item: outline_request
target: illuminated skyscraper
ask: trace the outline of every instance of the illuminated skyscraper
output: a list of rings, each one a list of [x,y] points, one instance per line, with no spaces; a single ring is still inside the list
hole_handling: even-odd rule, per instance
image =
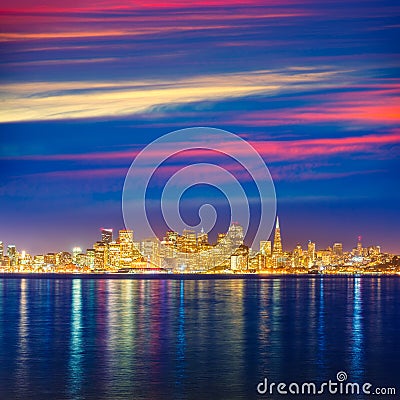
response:
[[[45,263],[44,256],[45,255],[35,255],[33,261],[33,265],[35,269],[39,269],[42,268]]]
[[[0,265],[3,258],[4,254],[4,246],[2,241],[0,241]]]
[[[177,232],[173,231],[167,231],[166,234],[166,236],[164,240],[171,244],[171,245],[175,245],[177,241],[179,234]]]
[[[160,250],[159,243],[158,239],[154,238],[147,238],[142,241],[140,246],[141,248],[141,253],[146,260],[149,260],[147,261],[153,265],[150,266],[157,266],[157,268],[160,264]]]
[[[16,246],[14,245],[8,245],[7,250],[7,256],[9,257],[10,263],[11,266],[15,266],[17,262],[17,257]]]
[[[233,270],[239,271],[243,271],[248,269],[249,253],[249,248],[243,244],[242,243],[235,251],[231,256],[230,259],[230,268]]]
[[[310,240],[309,240],[307,249],[308,261],[308,266],[310,267],[314,265],[316,259],[315,248],[316,247],[315,243]]]
[[[177,240],[179,236],[178,232],[172,231],[168,231],[167,230],[166,235],[160,245],[160,256],[162,260],[166,260],[165,263],[171,265],[175,263],[171,261],[174,257],[176,252]]]
[[[226,235],[225,233],[218,233],[217,238],[217,244],[221,243],[225,239]]]
[[[316,263],[320,266],[327,266],[331,264],[332,256],[332,250],[329,246],[327,249],[319,250],[318,250],[316,254],[317,258]]]
[[[362,241],[361,243],[362,239],[361,234],[359,237],[358,235],[357,250],[357,254],[358,256],[362,256],[363,254]]]
[[[60,265],[65,265],[63,266],[70,264],[72,261],[72,255],[68,252],[59,252],[56,256],[57,263]]]
[[[243,228],[239,223],[235,222],[233,222],[230,226],[228,230],[227,234],[225,238],[226,242],[231,245],[231,251],[235,251],[237,248],[243,244],[244,236]]]
[[[95,251],[94,249],[87,249],[86,252],[86,266],[87,266],[92,269],[94,269]]]
[[[113,240],[113,231],[112,229],[102,228],[101,231],[101,241],[108,244],[112,242]]]
[[[204,229],[202,228],[200,233],[197,236],[197,242],[198,246],[208,245],[208,234],[204,232]]]
[[[272,245],[271,241],[267,240],[269,241],[260,241],[260,253],[263,255],[267,256],[271,256],[272,254]]]
[[[56,254],[54,253],[46,253],[48,254],[44,255],[44,263],[47,264],[52,265],[56,265]]]
[[[302,248],[300,244],[297,244],[293,252],[293,261],[292,265],[295,267],[299,267],[302,266],[303,249]]]
[[[180,250],[184,252],[192,252],[196,250],[196,234],[194,230],[184,229],[182,235],[179,239],[180,243]]]
[[[273,255],[278,256],[283,254],[281,238],[279,222],[279,218],[277,216],[276,220],[276,224],[274,237],[273,250]]]
[[[106,244],[102,242],[96,242],[93,247],[94,247],[95,256],[94,257],[94,265],[95,269],[102,270],[104,269],[107,264],[108,258],[108,249]]]
[[[117,242],[110,242],[108,245],[108,265],[111,267],[119,268],[120,264],[121,250],[121,244]]]
[[[78,254],[81,254],[82,253],[82,249],[79,247],[74,247],[72,251],[72,261],[75,265],[77,262],[77,258]]]
[[[342,257],[343,255],[343,247],[342,243],[334,243],[333,248],[333,255],[337,257]]]
[[[119,238],[118,240],[120,244],[120,267],[124,268],[127,267],[131,267],[133,260],[134,256],[133,235],[133,230],[119,230]]]

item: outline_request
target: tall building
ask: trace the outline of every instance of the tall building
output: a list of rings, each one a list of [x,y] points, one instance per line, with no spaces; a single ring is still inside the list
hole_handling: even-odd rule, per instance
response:
[[[94,249],[94,268],[99,270],[103,270],[106,267],[108,259],[108,251],[107,244],[106,244],[102,242],[96,242],[93,247]]]
[[[60,252],[56,255],[57,263],[60,265],[65,265],[63,266],[70,264],[72,261],[72,255],[68,252],[66,252],[62,251],[64,252]]]
[[[226,234],[224,233],[218,233],[217,238],[217,244],[218,244],[222,243],[226,236]]]
[[[208,241],[208,235],[205,231],[204,233],[204,229],[202,228],[200,233],[197,236],[197,243],[200,247],[204,245],[207,246],[209,244]]]
[[[15,266],[17,263],[17,257],[16,246],[14,245],[8,245],[7,250],[7,256],[8,256],[10,260],[10,264],[11,266]]]
[[[95,259],[95,250],[91,248],[86,250],[86,266],[87,266],[92,269],[94,269]]]
[[[45,255],[35,255],[33,261],[33,265],[35,269],[39,269],[43,267],[45,263],[44,256]]]
[[[102,228],[101,231],[101,241],[108,244],[112,242],[113,240],[113,229]]]
[[[132,264],[134,256],[133,235],[133,230],[119,230],[119,238],[118,240],[120,244],[120,267],[124,268],[128,267],[132,267]]]
[[[276,256],[282,255],[283,252],[282,247],[281,237],[280,230],[279,222],[279,218],[277,216],[276,220],[276,224],[274,237],[273,250],[273,254]]]
[[[77,256],[82,253],[82,249],[79,247],[74,247],[72,251],[72,261],[75,265],[77,262]]]
[[[269,241],[260,241],[260,253],[263,255],[267,256],[271,256],[272,254],[272,245],[271,241],[267,240]]]
[[[185,252],[194,252],[196,249],[196,234],[194,230],[184,229],[182,235],[183,236],[180,236],[178,240],[180,245],[180,251]]]
[[[0,265],[3,259],[4,253],[4,246],[2,241],[0,241]]]
[[[243,271],[248,269],[249,255],[249,248],[243,244],[241,244],[230,257],[230,268],[235,271]]]
[[[341,243],[334,243],[333,248],[333,255],[337,257],[342,257],[343,255],[343,244]]]
[[[147,260],[151,267],[158,266],[156,267],[160,266],[160,253],[159,242],[157,238],[146,238],[148,239],[144,239],[141,243],[141,253],[146,260]]]
[[[317,265],[322,266],[328,266],[331,264],[332,256],[332,250],[329,246],[327,249],[319,250],[317,252]]]
[[[46,253],[48,254],[44,255],[44,263],[47,264],[52,265],[56,265],[56,254],[54,253]]]
[[[302,266],[303,250],[300,244],[297,244],[293,252],[293,261],[292,266],[297,268]]]
[[[117,242],[110,242],[108,245],[108,264],[110,267],[119,268],[120,264],[121,250],[121,244]]]
[[[316,246],[315,242],[313,242],[310,240],[309,240],[307,249],[308,261],[308,266],[311,267],[314,265],[316,258],[316,254],[315,252]]]
[[[243,244],[244,236],[243,226],[236,222],[233,222],[230,226],[227,233],[231,238],[235,247],[239,247]]]
[[[359,237],[358,235],[357,250],[357,254],[358,256],[362,256],[363,254],[362,241],[361,243],[362,239],[361,234]]]
[[[164,240],[171,244],[171,245],[175,245],[179,236],[178,232],[172,231],[167,231]]]

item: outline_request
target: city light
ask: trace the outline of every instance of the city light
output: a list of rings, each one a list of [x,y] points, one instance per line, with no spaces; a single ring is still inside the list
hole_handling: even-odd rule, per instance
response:
[[[243,228],[238,222],[232,223],[227,232],[218,234],[216,243],[210,244],[208,234],[202,229],[198,234],[193,230],[186,229],[181,233],[168,231],[161,241],[153,237],[135,241],[133,230],[119,230],[117,238],[113,239],[113,229],[101,227],[101,238],[85,251],[76,245],[71,252],[63,251],[32,256],[23,249],[20,253],[14,244],[8,245],[5,255],[3,242],[0,242],[0,271],[6,273],[166,273],[185,274],[189,273],[226,274],[348,274],[400,274],[400,256],[381,252],[380,246],[374,245],[364,247],[359,235],[354,249],[347,252],[343,250],[343,243],[337,242],[325,249],[316,249],[316,243],[309,240],[305,249],[298,243],[291,252],[284,251],[278,217],[275,223],[274,241],[262,240],[258,251],[245,246]]]

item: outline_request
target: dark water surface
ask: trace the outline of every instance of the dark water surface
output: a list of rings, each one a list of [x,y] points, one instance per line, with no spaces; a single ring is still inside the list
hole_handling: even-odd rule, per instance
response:
[[[326,399],[349,398],[400,398],[400,279],[396,277],[320,277],[316,276],[255,279],[192,280],[94,279],[20,279],[0,279],[0,399],[116,399],[219,399],[290,398],[282,395],[258,396],[256,386],[265,377],[274,382],[321,382],[335,379],[338,371],[345,371],[350,382],[371,382],[374,387],[397,387],[397,396],[339,396],[326,395],[298,397]]]

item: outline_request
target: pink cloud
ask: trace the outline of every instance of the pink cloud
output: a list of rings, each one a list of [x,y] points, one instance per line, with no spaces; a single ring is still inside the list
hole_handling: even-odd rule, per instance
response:
[[[328,138],[289,140],[274,140],[250,141],[250,144],[259,152],[266,162],[302,160],[307,158],[338,154],[371,152],[374,153],[381,151],[381,147],[385,145],[394,145],[400,143],[400,129],[395,129],[388,133],[334,138]],[[11,157],[7,156],[2,158],[6,160],[57,161],[98,162],[105,161],[131,163],[141,150],[134,149],[116,151],[70,154],[31,155]],[[165,156],[174,153],[174,143],[169,148],[165,147],[161,150],[148,152],[147,150],[146,156],[150,161],[153,159],[160,159]],[[198,162],[209,159],[210,155],[210,151],[205,149],[190,149],[190,156]],[[223,151],[229,155],[245,155],[237,146],[236,142],[228,142],[224,144]],[[188,152],[177,157],[177,161],[181,157],[188,157]],[[193,143],[187,142],[187,148],[193,147]]]
[[[320,180],[339,179],[361,175],[368,175],[380,172],[383,170],[367,170],[335,171],[336,166],[334,165],[328,166],[322,163],[320,164],[301,163],[301,164],[296,163],[294,164],[279,166],[271,166],[270,170],[273,179],[277,181],[297,181]],[[331,170],[327,171],[327,167]]]
[[[329,123],[342,122],[348,124],[375,125],[398,125],[400,121],[400,83],[360,86],[351,86],[353,89],[369,87],[369,90],[361,90],[349,92],[318,94],[303,96],[302,100],[312,101],[319,104],[308,106],[292,107],[275,110],[259,111],[247,113],[233,120],[232,123],[239,124],[245,126],[272,126],[317,123]]]
[[[263,157],[267,161],[279,161],[300,160],[314,157],[318,157],[337,154],[370,152],[373,153],[380,151],[380,147],[389,144],[400,144],[400,130],[397,130],[392,133],[377,135],[369,135],[352,137],[332,138],[309,139],[303,140],[275,141],[270,141],[252,142],[252,144]]]
[[[363,153],[383,155],[388,156],[388,150],[382,147],[400,144],[400,129],[384,134],[376,134],[359,136],[297,140],[263,141],[254,141],[250,143],[259,153],[270,168],[274,179],[279,180],[302,180],[340,178],[357,174],[378,172],[376,171],[356,171],[334,172],[335,166],[327,169],[324,160],[326,156]],[[106,162],[124,162],[127,167],[106,167],[100,168],[68,169],[28,175],[49,179],[67,179],[80,180],[125,178],[130,164],[138,153],[138,150],[121,150],[116,151],[81,154],[36,155],[22,157],[23,159],[30,160],[52,161],[56,160],[70,162],[77,161]],[[192,149],[176,156],[171,163],[162,166],[157,169],[156,179],[162,182],[184,166],[194,163],[208,162],[213,163],[213,153],[205,149]],[[220,165],[225,168],[240,180],[248,180],[249,176],[239,164],[227,161]],[[154,156],[158,158],[172,153],[173,144],[170,149],[166,148],[157,152],[150,152],[146,154],[149,161],[149,166],[142,169],[143,175],[153,171],[154,167],[151,162]],[[228,155],[246,156],[246,152],[238,148],[236,142],[226,142],[223,149]],[[209,174],[213,174],[214,170],[203,167],[195,176],[189,176],[187,180],[205,180]],[[286,161],[289,165],[279,166],[274,163]],[[225,179],[221,174],[221,180]],[[192,162],[187,162],[188,158]]]

